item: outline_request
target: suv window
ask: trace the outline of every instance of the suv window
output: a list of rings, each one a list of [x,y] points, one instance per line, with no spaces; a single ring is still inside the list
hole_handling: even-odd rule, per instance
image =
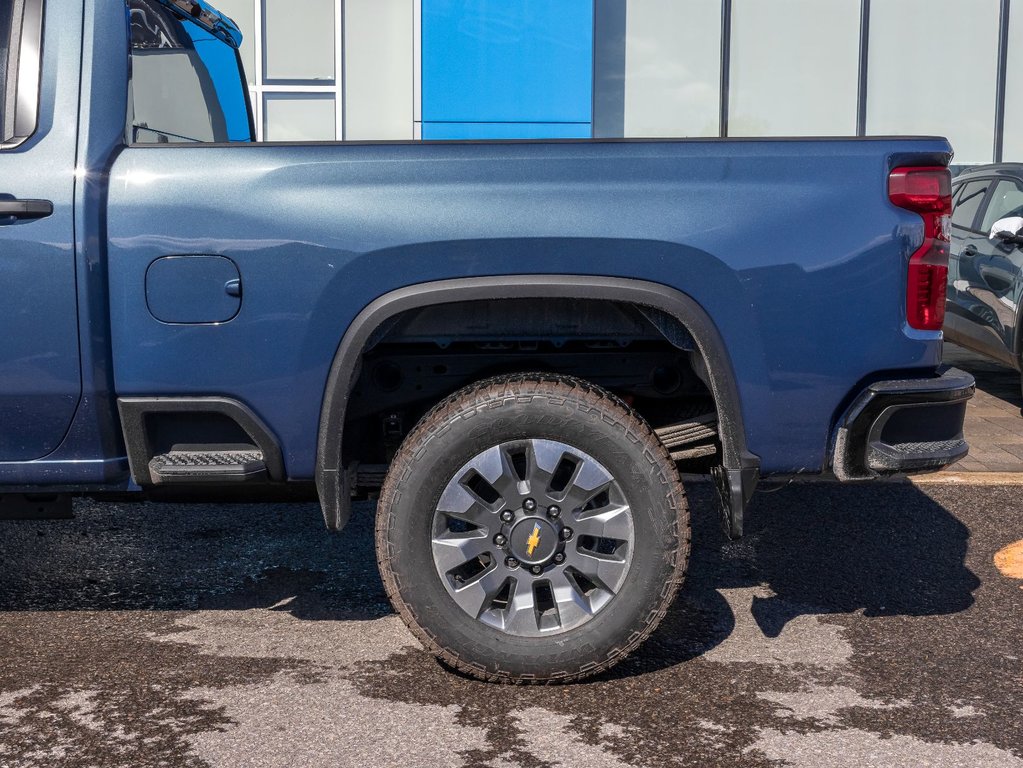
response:
[[[132,143],[174,143],[252,141],[246,86],[237,50],[211,34],[197,24],[180,17],[157,0],[129,0],[132,47],[128,131],[128,140]]]
[[[956,202],[952,216],[952,226],[964,229],[972,229],[977,212],[984,199],[991,182],[990,178],[966,183],[960,193]]]
[[[997,183],[985,213],[981,229],[985,233],[989,232],[996,221],[1010,216],[1023,216],[1023,190],[1017,182],[1011,180],[1003,179]]]

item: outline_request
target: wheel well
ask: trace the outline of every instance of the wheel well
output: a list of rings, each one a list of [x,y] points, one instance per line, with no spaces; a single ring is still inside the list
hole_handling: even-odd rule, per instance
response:
[[[678,422],[687,415],[714,413],[714,401],[706,382],[700,378],[703,369],[691,335],[678,321],[654,309],[611,300],[555,298],[517,298],[492,301],[471,300],[411,309],[398,314],[374,334],[361,356],[361,367],[347,406],[342,445],[342,464],[387,465],[404,437],[427,411],[446,397],[468,385],[491,376],[510,373],[542,372],[564,374],[587,380],[625,399],[656,428]],[[375,481],[380,471],[370,471],[370,481]]]
[[[545,370],[579,376],[625,396],[650,421],[670,423],[674,407],[700,402],[715,414],[720,464],[729,472],[751,471],[760,462],[747,452],[732,364],[718,331],[704,310],[688,296],[663,285],[619,278],[547,275],[461,279],[411,286],[379,298],[362,311],[345,334],[331,368],[321,416],[317,463],[317,485],[328,526],[336,530],[347,522],[358,462],[385,469],[389,452],[430,406],[468,383],[498,373]]]

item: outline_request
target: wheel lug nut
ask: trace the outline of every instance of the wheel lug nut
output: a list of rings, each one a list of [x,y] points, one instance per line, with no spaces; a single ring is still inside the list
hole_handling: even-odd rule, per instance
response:
[[[506,522],[511,522],[514,518],[514,513],[510,510],[506,510],[501,513],[500,517],[501,517],[502,521]]]
[[[535,575],[540,575],[543,571],[543,567],[539,565],[535,565],[531,567],[531,572]]]
[[[537,505],[535,500],[531,498],[527,498],[523,503],[523,508],[528,512],[532,512],[536,510]]]
[[[503,547],[506,543],[506,537],[501,534],[497,534],[494,538],[494,543],[496,546]]]
[[[565,553],[560,552],[555,555],[554,560],[557,564],[563,563],[565,559]]]
[[[553,519],[556,519],[560,517],[561,513],[560,507],[556,505],[552,505],[548,507],[547,512],[548,516]]]
[[[566,527],[561,530],[560,536],[562,540],[567,541],[571,539],[574,534],[571,528]]]
[[[506,566],[509,568],[516,568],[519,566],[519,562],[516,558],[512,557],[508,557],[505,561]]]

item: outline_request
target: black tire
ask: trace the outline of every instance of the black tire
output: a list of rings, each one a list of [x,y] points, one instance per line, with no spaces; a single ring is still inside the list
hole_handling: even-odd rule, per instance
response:
[[[453,668],[483,680],[511,683],[573,682],[611,667],[640,645],[659,624],[684,579],[690,547],[690,525],[685,495],[674,463],[648,424],[620,399],[593,385],[574,378],[544,374],[516,374],[485,380],[455,393],[430,411],[407,437],[393,461],[381,491],[376,518],[376,552],[385,588],[396,611],[427,649]],[[443,490],[470,458],[507,441],[535,439],[559,442],[588,453],[611,474],[628,501],[632,517],[629,565],[617,592],[582,625],[562,630],[555,638],[514,636],[474,618],[459,606],[446,587],[433,555],[434,516]]]

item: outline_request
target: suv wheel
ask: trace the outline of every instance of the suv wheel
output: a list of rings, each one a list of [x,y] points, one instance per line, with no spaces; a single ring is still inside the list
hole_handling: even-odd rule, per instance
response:
[[[454,668],[484,679],[508,682],[540,682],[578,679],[609,668],[642,643],[662,619],[683,578],[689,551],[689,519],[684,493],[674,464],[650,427],[617,397],[578,379],[538,374],[498,377],[461,390],[430,411],[407,437],[390,467],[378,504],[376,535],[377,558],[388,595],[404,621],[429,650]]]

